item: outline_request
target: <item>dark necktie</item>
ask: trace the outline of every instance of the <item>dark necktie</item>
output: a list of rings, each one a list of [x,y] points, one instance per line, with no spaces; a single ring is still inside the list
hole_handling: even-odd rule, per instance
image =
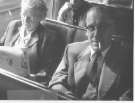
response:
[[[85,99],[96,99],[98,93],[97,92],[99,91],[97,91],[100,75],[103,62],[103,58],[101,54],[101,52],[97,52],[93,55],[92,59],[89,64],[87,70],[87,74],[86,75],[88,76],[89,80],[88,86],[82,98]]]

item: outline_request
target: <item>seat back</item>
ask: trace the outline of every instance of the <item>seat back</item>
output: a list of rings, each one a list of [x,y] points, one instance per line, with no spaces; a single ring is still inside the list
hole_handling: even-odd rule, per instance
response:
[[[74,42],[78,42],[83,41],[87,39],[87,36],[85,34],[86,31],[81,29],[79,29],[72,27],[64,25],[56,21],[56,23],[53,19],[52,21],[49,20],[41,22],[44,24],[42,25],[46,25],[54,31],[56,31],[62,34],[59,34],[62,36],[66,43],[66,44]]]
[[[41,23],[44,27],[48,27],[46,28],[51,30],[49,31],[52,31],[56,33],[56,35],[61,36],[63,38],[63,42],[65,42],[65,45],[67,40],[66,39],[67,32],[68,32],[66,27],[65,27],[61,25],[56,24],[45,20],[46,21],[42,21]]]
[[[69,27],[65,25],[63,25],[59,23],[57,24],[54,22],[48,21],[46,20],[41,22],[42,26],[46,28],[49,31],[51,31],[49,32],[54,34],[52,35],[56,35],[56,38],[61,38],[57,40],[60,40],[56,42],[58,42],[58,44],[56,46],[57,48],[55,52],[53,51],[54,53],[50,56],[49,56],[51,61],[49,63],[46,68],[50,68],[45,72],[49,73],[49,75],[48,73],[49,77],[45,78],[44,72],[42,76],[40,75],[42,74],[38,75],[39,73],[39,72],[35,74],[30,74],[30,78],[33,80],[44,83],[44,84],[48,84],[48,82],[50,79],[55,70],[60,62],[62,58],[64,52],[65,46],[69,43],[73,42],[80,41],[84,38],[80,37],[84,35],[79,35],[75,33],[77,31],[78,32],[82,31],[80,29],[79,31],[73,28]],[[51,57],[55,57],[53,58],[51,60]],[[73,36],[74,34],[74,38]]]

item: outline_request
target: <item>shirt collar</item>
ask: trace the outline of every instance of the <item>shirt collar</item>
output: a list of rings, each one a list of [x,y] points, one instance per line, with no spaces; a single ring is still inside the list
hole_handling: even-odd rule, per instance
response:
[[[103,51],[101,51],[101,54],[104,58],[105,56],[109,50],[111,46],[109,46]],[[97,52],[91,48],[93,47],[89,46],[88,48],[90,49],[90,56],[91,58],[94,54],[95,53]]]
[[[19,29],[19,34],[21,38],[25,40],[26,39],[30,39],[33,32],[26,32],[25,28],[23,27],[25,26],[21,26]]]

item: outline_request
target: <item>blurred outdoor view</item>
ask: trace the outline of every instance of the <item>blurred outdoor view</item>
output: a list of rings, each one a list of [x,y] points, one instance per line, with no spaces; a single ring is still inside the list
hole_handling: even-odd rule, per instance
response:
[[[9,22],[10,21],[14,19],[18,19],[20,16],[19,17],[20,9],[20,0],[0,0],[0,38],[2,36],[4,32],[7,27],[7,25]]]

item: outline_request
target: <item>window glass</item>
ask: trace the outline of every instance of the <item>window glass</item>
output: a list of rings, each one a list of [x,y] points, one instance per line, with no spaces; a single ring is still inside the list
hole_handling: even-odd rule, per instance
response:
[[[22,0],[0,0],[0,25],[1,23],[0,30],[0,37],[3,35],[6,28],[8,24],[11,20],[20,18],[19,14],[20,12],[20,1]]]

